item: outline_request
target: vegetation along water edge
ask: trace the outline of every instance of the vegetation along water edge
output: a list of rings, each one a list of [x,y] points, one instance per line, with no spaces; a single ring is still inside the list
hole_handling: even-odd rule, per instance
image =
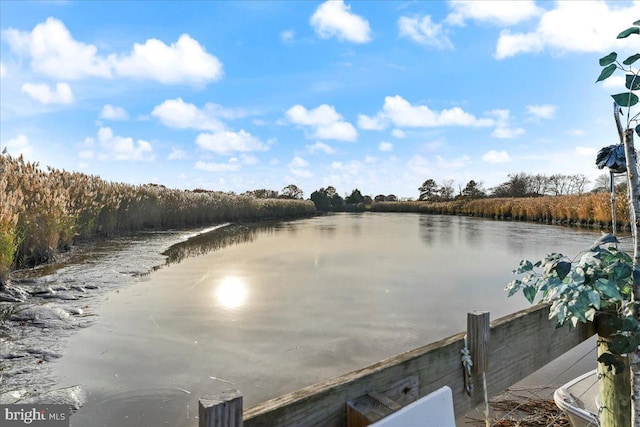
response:
[[[50,168],[41,169],[37,163],[27,162],[21,157],[13,157],[5,152],[0,155],[0,283],[6,283],[11,269],[32,266],[51,261],[59,250],[67,248],[79,241],[120,236],[143,230],[180,229],[234,221],[295,218],[315,214],[313,202],[294,198],[262,199],[245,195],[204,190],[175,190],[154,184],[136,185],[108,182],[96,176]]]

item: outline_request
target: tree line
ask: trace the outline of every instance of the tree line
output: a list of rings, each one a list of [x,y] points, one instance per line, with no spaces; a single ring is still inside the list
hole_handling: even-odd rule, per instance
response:
[[[509,198],[555,196],[582,194],[587,192],[587,187],[590,182],[584,174],[530,174],[521,172],[507,175],[508,179],[504,182],[489,189],[485,189],[482,181],[470,180],[463,186],[458,183],[457,188],[453,179],[449,179],[438,182],[431,178],[424,181],[418,189],[418,201],[443,202],[457,200],[472,200],[492,197],[497,198]],[[379,194],[374,197],[362,194],[357,188],[341,196],[333,185],[314,190],[309,197],[314,203],[317,211],[360,211],[370,208],[374,202],[395,202],[400,200],[395,194]],[[289,184],[279,192],[274,190],[262,189],[248,191],[242,194],[259,198],[304,199],[304,192],[294,184]],[[604,174],[596,179],[592,192],[609,191],[610,185],[610,174]],[[620,191],[624,190],[624,184],[620,184],[615,187]],[[402,201],[412,201],[411,197]]]
[[[526,197],[555,196],[577,194],[582,194],[586,192],[586,188],[590,181],[584,174],[555,174],[551,175],[537,174],[529,174],[522,172],[508,175],[508,180],[488,190],[484,189],[481,181],[470,180],[464,187],[458,185],[458,193],[454,194],[453,180],[446,180],[438,184],[434,179],[427,179],[419,188],[419,201],[446,201],[462,199],[477,199],[487,197]],[[597,185],[593,191],[603,191],[608,190],[607,180],[609,175],[604,175],[596,180]]]

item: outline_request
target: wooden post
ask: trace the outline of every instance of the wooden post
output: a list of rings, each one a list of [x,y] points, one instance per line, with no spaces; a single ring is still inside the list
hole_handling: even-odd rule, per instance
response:
[[[490,329],[490,313],[485,311],[476,311],[467,314],[467,337],[468,347],[470,351],[472,360],[472,374],[480,376],[488,370],[488,359],[489,349],[488,345]]]
[[[468,347],[471,354],[472,364],[472,380],[475,385],[474,392],[482,391],[484,406],[485,423],[486,427],[490,427],[489,408],[486,374],[489,368],[489,344],[488,346],[490,331],[490,313],[485,311],[476,311],[467,314],[467,337]]]
[[[219,394],[202,398],[199,401],[199,427],[243,427],[243,401],[241,392],[237,390],[225,390]]]
[[[612,335],[617,331],[606,323],[606,318],[617,315],[602,313],[597,316],[597,331],[598,335],[597,348],[598,359],[601,355],[608,353],[622,368],[610,370],[605,364],[598,362],[597,366],[599,382],[600,427],[631,427],[631,389],[630,370],[628,356],[610,354],[609,347]]]

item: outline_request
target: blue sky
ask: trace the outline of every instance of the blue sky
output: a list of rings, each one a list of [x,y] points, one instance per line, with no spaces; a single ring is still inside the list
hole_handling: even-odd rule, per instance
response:
[[[594,165],[597,149],[617,142],[610,95],[625,90],[620,76],[595,85],[600,69],[598,59],[614,49],[625,57],[638,51],[638,38],[616,40],[614,36],[640,18],[640,2],[426,1],[141,1],[0,1],[0,144],[11,153],[52,167],[98,175],[107,180],[139,184],[151,182],[182,189],[202,188],[238,192],[261,188],[279,190],[292,183],[303,189],[307,198],[313,190],[333,184],[342,195],[358,187],[364,195],[395,194],[400,197],[416,197],[422,181],[454,179],[456,188],[474,178],[488,188],[505,181],[509,172],[583,174],[593,179],[601,173]]]

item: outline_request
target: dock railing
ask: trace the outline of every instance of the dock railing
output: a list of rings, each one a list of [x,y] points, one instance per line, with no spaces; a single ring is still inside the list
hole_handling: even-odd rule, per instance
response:
[[[446,385],[452,389],[455,416],[460,417],[484,401],[482,374],[486,377],[487,396],[493,397],[595,334],[593,323],[581,324],[571,330],[568,326],[556,329],[554,321],[549,320],[549,305],[538,305],[501,318],[489,323],[489,312],[468,313],[467,331],[392,357],[366,367],[264,402],[243,411],[241,391],[229,390],[219,395],[204,397],[199,401],[199,427],[297,427],[304,426],[349,427],[364,426]],[[461,350],[467,347],[473,361],[470,379],[461,360]],[[466,388],[470,381],[473,387]]]

